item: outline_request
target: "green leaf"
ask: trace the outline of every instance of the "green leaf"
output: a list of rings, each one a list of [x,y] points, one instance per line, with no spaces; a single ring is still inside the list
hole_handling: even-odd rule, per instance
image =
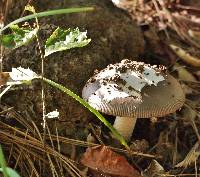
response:
[[[9,35],[5,35],[0,38],[0,43],[4,46],[8,48],[12,48],[15,44],[14,43],[14,35],[10,34]]]
[[[23,67],[19,67],[17,68],[12,68],[12,72],[9,72],[9,75],[10,77],[7,82],[6,85],[11,85],[26,84],[30,84],[33,79],[38,78],[40,77],[34,72],[30,69],[29,68],[27,69],[21,68]]]
[[[6,164],[3,152],[1,145],[0,146],[0,164],[1,168],[0,168],[4,175],[4,177],[8,177],[8,173],[6,169]]]
[[[12,168],[6,167],[6,171],[9,177],[20,177],[20,175],[14,170]],[[0,172],[3,172],[3,170],[4,169],[0,168]]]
[[[91,40],[92,39],[87,39],[87,35],[86,37],[87,32],[80,32],[78,28],[77,28],[73,30],[67,29],[69,30],[64,30],[58,27],[47,40],[45,46],[45,56],[47,56],[55,52],[60,51],[66,50],[69,49],[78,47],[82,47],[88,44]]]
[[[36,35],[38,30],[37,28],[33,29],[29,27],[24,27],[20,28],[18,25],[14,25],[10,27],[12,31],[12,33],[7,35],[2,35],[0,38],[0,43],[4,46],[8,48],[10,48],[14,49],[27,44],[34,39]]]

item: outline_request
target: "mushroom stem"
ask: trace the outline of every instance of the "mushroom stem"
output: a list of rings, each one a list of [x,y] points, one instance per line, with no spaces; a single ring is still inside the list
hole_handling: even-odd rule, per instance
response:
[[[116,116],[115,123],[114,121],[113,127],[128,141],[130,140],[132,133],[134,129],[137,118],[131,117],[122,117]]]

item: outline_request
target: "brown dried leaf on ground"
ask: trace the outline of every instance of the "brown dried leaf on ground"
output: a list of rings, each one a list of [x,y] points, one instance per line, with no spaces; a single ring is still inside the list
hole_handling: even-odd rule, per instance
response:
[[[10,78],[10,76],[8,72],[1,72],[0,75],[0,87],[6,84],[7,82]]]
[[[105,146],[99,146],[97,147],[87,148],[87,149],[83,156],[81,160],[81,163],[86,166],[93,170],[93,177],[95,177],[99,176],[99,173],[104,176],[109,177],[107,176],[118,177],[141,177],[140,173],[131,166],[124,157],[114,152],[107,147]]]

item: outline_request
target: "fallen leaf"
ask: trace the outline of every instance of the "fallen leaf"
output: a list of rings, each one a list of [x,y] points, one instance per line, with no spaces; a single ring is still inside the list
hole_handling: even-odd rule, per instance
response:
[[[7,81],[9,80],[10,76],[9,72],[1,72],[0,75],[0,86],[6,85]]]
[[[88,148],[87,149],[83,156],[81,160],[81,163],[96,172],[94,176],[94,172],[92,177],[98,177],[100,172],[103,176],[126,177],[141,177],[140,173],[131,166],[124,157],[115,152],[114,152],[107,147],[105,146],[100,146],[96,147]]]

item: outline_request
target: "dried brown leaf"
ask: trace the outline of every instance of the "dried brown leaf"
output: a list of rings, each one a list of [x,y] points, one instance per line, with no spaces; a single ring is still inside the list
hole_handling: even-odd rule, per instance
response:
[[[100,146],[96,147],[88,148],[87,149],[82,158],[81,161],[82,164],[88,167],[94,171],[95,170],[97,174],[100,173],[109,174],[107,175],[126,177],[141,177],[140,173],[131,166],[124,157],[115,152],[114,152],[107,147],[105,146]]]
[[[0,86],[2,86],[6,84],[10,77],[9,72],[1,72],[0,75]]]

